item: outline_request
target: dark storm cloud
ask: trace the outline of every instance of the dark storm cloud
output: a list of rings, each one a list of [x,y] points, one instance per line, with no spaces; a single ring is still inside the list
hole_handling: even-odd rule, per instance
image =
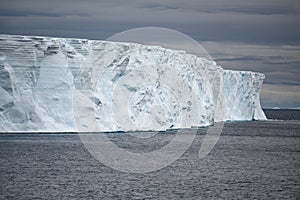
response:
[[[0,1],[0,33],[28,35],[40,35],[60,37],[73,37],[95,39],[105,39],[117,33],[133,28],[150,26],[174,29],[188,35],[199,42],[206,42],[205,46],[214,59],[221,65],[228,69],[259,71],[266,74],[266,81],[267,85],[264,90],[263,105],[268,107],[277,103],[289,105],[300,106],[293,98],[300,93],[296,86],[299,86],[300,40],[300,0],[294,0],[175,0],[103,0],[99,1],[95,0],[11,0]],[[287,90],[289,86],[293,87],[292,92],[281,96],[280,90]]]
[[[137,6],[137,8],[142,8],[149,9],[153,10],[151,9],[162,10],[177,10],[181,9],[181,8],[177,6],[178,7],[174,6],[159,4],[147,4],[145,5]]]
[[[264,59],[260,57],[250,57],[244,56],[246,57],[241,57],[227,58],[213,59],[217,62],[221,62],[228,61],[232,62],[239,61],[247,62],[248,61],[263,61]]]
[[[300,62],[296,62],[288,61],[292,58],[291,57],[279,56],[268,56],[264,57],[260,56],[242,56],[238,57],[237,55],[237,57],[213,59],[217,62],[254,62],[254,61],[263,63],[264,64],[283,65],[281,64],[289,65],[293,65],[295,64],[300,66]]]
[[[56,32],[68,30],[75,30],[78,37],[87,36],[89,31],[95,31],[95,27],[101,27],[96,39],[104,39],[113,34],[130,28],[148,26],[159,26],[174,29],[185,33],[198,40],[226,41],[273,42],[282,43],[287,41],[300,43],[299,34],[300,21],[299,18],[299,2],[291,0],[280,1],[276,0],[245,1],[239,0],[189,0],[185,1],[179,0],[167,0],[163,1],[153,0],[149,1],[133,0],[122,1],[124,0],[88,1],[54,0],[50,1],[40,0],[17,0],[13,1],[1,1],[0,15],[2,20],[0,27],[1,32],[9,33],[26,32],[31,31],[33,35],[41,33],[40,29],[47,30],[52,36]],[[64,24],[66,28],[62,28],[55,22],[59,19]],[[77,31],[76,27],[81,27],[81,32]],[[94,38],[93,34],[88,38]],[[108,34],[102,32],[104,29]],[[69,36],[61,34],[59,36]],[[41,24],[45,24],[46,28]]]
[[[61,13],[53,13],[49,12],[33,11],[15,11],[3,9],[0,8],[0,16],[3,17],[27,17],[31,16],[40,17],[65,17],[68,15]],[[81,17],[90,16],[87,14],[75,14],[74,12],[73,16],[83,16]]]
[[[18,17],[35,16],[39,16],[56,17],[61,17],[65,15],[59,14],[50,13],[40,12],[31,12],[23,11],[13,12],[10,10],[8,10],[0,9],[0,16],[5,17]]]
[[[169,1],[166,5],[162,2],[149,4],[145,3],[144,5],[138,6],[138,8],[154,9],[161,10],[181,10],[185,9],[187,10],[191,10],[204,13],[233,13],[248,14],[271,15],[299,15],[299,8],[296,1],[276,2],[276,1],[270,2],[272,1],[247,1],[249,2],[232,0],[230,1],[207,1],[206,2],[202,1],[201,3],[195,1],[191,3],[185,3],[173,1],[173,5],[169,5]]]

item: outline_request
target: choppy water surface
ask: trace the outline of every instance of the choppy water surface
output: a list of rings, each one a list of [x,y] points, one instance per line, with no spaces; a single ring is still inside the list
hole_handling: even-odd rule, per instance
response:
[[[145,174],[135,174],[116,171],[98,162],[85,148],[76,134],[0,134],[0,199],[130,199],[244,199],[248,198],[269,199],[300,199],[300,185],[299,181],[300,169],[300,121],[263,121],[261,122],[249,122],[227,123],[218,142],[211,153],[202,160],[198,160],[198,152],[206,129],[200,129],[193,143],[187,152],[179,159],[169,166],[160,170]],[[109,134],[109,138],[120,147],[134,152],[146,152],[158,149],[165,145],[175,136],[171,133],[167,134],[160,133],[151,138],[145,139],[137,138],[120,133],[118,134]]]

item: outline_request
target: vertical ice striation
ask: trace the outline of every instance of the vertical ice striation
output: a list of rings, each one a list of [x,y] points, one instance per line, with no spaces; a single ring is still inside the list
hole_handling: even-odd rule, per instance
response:
[[[144,130],[165,130],[169,128],[188,128],[194,126],[207,126],[219,121],[254,120],[261,120],[266,119],[260,105],[260,92],[264,77],[261,73],[238,71],[224,70],[214,62],[180,51],[167,49],[156,46],[147,46],[138,44],[88,40],[25,36],[0,35],[0,132],[19,131],[119,131]],[[96,125],[90,121],[97,121]]]

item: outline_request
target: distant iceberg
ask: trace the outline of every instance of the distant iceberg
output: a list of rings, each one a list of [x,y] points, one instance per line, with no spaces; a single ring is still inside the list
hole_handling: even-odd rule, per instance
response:
[[[106,132],[125,131],[165,130],[171,128],[188,128],[196,126],[208,126],[219,121],[256,120],[265,120],[266,118],[260,104],[260,93],[264,77],[262,73],[225,70],[213,62],[182,51],[166,49],[158,46],[147,46],[139,44],[77,39],[26,36],[0,35],[0,132],[27,131],[100,131]]]
[[[279,107],[274,107],[271,109],[282,109]]]

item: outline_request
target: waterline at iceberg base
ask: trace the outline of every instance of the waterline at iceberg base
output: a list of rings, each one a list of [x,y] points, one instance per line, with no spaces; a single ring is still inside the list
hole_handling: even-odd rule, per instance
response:
[[[171,128],[188,128],[196,126],[207,126],[219,121],[258,120],[266,119],[260,104],[260,93],[264,77],[262,73],[225,70],[212,61],[189,54],[182,51],[166,49],[158,46],[147,46],[139,44],[79,39],[59,38],[28,36],[0,35],[0,132],[31,131],[58,131],[97,131],[101,132],[163,130]]]

